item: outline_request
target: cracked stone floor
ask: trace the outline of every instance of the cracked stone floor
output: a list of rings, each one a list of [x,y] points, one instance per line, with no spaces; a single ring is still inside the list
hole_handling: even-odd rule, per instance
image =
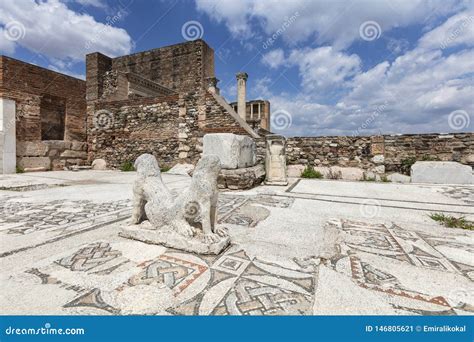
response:
[[[127,224],[131,205],[131,185],[135,174],[110,171],[81,171],[36,173],[0,176],[0,314],[117,315],[138,314],[183,315],[323,315],[339,314],[360,315],[396,314],[405,315],[469,315],[474,313],[474,232],[442,227],[427,216],[437,211],[474,220],[474,186],[428,185],[293,179],[287,187],[262,186],[249,191],[220,193],[218,223],[228,228],[233,244],[220,256],[201,256],[121,238],[117,234],[120,227]],[[189,185],[190,177],[164,174],[163,179],[171,189],[178,191]]]

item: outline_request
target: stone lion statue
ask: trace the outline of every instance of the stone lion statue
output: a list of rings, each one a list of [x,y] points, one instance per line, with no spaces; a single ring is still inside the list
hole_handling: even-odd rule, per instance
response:
[[[135,165],[137,176],[133,186],[133,206],[131,224],[139,224],[145,220],[149,221],[155,230],[171,230],[189,239],[198,234],[206,244],[216,243],[228,234],[225,229],[216,226],[216,218],[218,196],[217,179],[220,169],[220,159],[214,155],[208,155],[201,158],[196,167],[189,187],[177,195],[172,193],[162,181],[160,169],[156,158],[150,154],[144,154],[137,158]]]

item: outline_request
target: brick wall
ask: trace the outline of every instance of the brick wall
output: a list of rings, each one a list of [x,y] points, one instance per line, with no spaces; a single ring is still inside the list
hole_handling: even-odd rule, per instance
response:
[[[63,104],[64,109],[59,108],[50,108],[50,110],[63,110],[65,113],[64,126],[65,124],[64,139],[70,141],[86,141],[86,103],[84,98],[86,87],[85,81],[68,76],[30,64],[26,63],[4,56],[0,56],[0,96],[16,100],[18,122],[17,120],[17,141],[41,141],[41,102],[46,97],[60,99],[48,105],[52,107]]]
[[[113,81],[114,75],[118,72],[126,73],[131,72],[180,93],[199,91],[207,88],[206,78],[214,76],[214,51],[201,39],[173,45],[115,58],[111,58],[99,53],[93,53],[86,56],[87,80],[87,97],[88,101],[100,99],[104,93],[111,92],[108,88]]]

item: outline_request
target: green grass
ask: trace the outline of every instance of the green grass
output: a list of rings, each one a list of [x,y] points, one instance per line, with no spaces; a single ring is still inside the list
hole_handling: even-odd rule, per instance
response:
[[[135,169],[132,162],[128,161],[126,161],[120,166],[120,170],[124,172],[135,171]]]
[[[401,172],[406,175],[410,175],[411,167],[416,161],[416,158],[414,157],[410,157],[402,160],[401,161]]]
[[[314,170],[315,169],[308,165],[306,167],[301,174],[301,178],[313,178],[320,179],[324,178],[323,174],[321,172]]]
[[[163,173],[168,171],[172,168],[168,166],[164,166],[160,168],[160,171]]]
[[[20,166],[16,166],[16,173],[24,173],[24,169]]]
[[[451,228],[459,228],[469,230],[474,230],[474,223],[472,222],[467,220],[463,217],[456,218],[456,217],[445,215],[441,213],[435,213],[429,215],[431,219],[443,224],[445,226]]]
[[[391,182],[386,175],[382,175],[381,177],[381,181],[384,182]]]

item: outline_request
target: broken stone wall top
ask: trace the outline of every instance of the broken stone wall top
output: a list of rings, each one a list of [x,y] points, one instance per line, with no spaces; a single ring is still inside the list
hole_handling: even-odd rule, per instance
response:
[[[86,56],[87,84],[88,101],[100,99],[103,93],[109,91],[105,73],[112,72],[133,73],[179,93],[196,91],[200,89],[207,89],[207,78],[214,77],[214,51],[202,39],[182,43],[115,58],[111,58],[99,53],[90,54]]]

